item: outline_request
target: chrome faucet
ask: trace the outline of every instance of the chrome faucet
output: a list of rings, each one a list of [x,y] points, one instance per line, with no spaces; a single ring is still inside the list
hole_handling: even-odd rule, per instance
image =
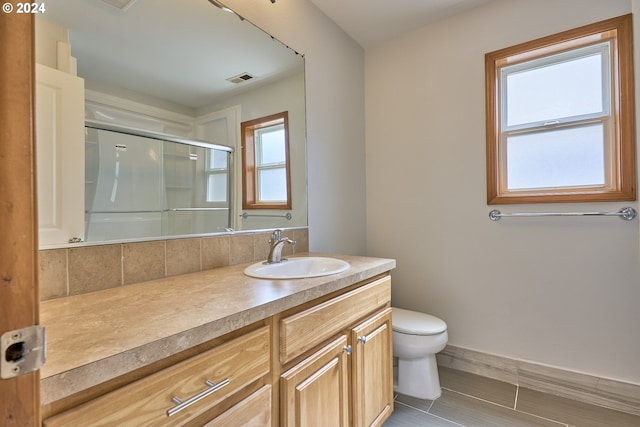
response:
[[[276,228],[273,232],[269,241],[270,249],[267,259],[265,263],[266,264],[281,263],[279,262],[285,261],[281,257],[281,253],[285,243],[295,245],[296,241],[286,237],[283,238],[281,235],[282,230]]]

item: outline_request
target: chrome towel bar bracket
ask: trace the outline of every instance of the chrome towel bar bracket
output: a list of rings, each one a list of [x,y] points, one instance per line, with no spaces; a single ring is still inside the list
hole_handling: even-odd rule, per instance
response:
[[[549,212],[531,213],[502,213],[498,210],[492,210],[489,214],[489,220],[496,221],[503,217],[535,217],[558,216],[616,216],[628,221],[630,221],[636,218],[637,214],[636,210],[630,207],[625,207],[615,212],[559,212],[553,213]]]

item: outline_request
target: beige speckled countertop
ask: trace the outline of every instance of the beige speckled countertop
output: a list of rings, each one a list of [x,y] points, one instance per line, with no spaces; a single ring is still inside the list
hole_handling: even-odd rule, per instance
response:
[[[284,280],[265,280],[244,276],[243,271],[250,263],[177,276],[96,292],[42,302],[40,308],[41,324],[46,327],[47,341],[47,360],[41,372],[41,404],[48,404],[124,374],[306,302],[383,273],[395,268],[395,260],[365,257],[329,255],[350,262],[350,269],[340,274],[306,279]]]

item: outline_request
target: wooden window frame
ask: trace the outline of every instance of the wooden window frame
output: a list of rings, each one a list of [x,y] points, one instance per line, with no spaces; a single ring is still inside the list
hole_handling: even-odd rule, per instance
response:
[[[242,173],[243,177],[242,190],[242,209],[273,209],[290,210],[292,206],[291,190],[289,144],[288,115],[287,111],[241,123],[242,153]],[[260,202],[258,198],[258,192],[255,156],[255,147],[254,132],[259,129],[276,125],[283,124],[285,137],[285,149],[287,200],[283,202]]]
[[[632,14],[622,16],[595,23],[485,54],[487,190],[487,204],[551,203],[562,202],[606,202],[636,200],[635,113],[634,108],[633,41]],[[611,75],[612,85],[611,91],[612,105],[611,117],[614,136],[609,144],[605,139],[605,145],[610,144],[611,165],[606,172],[610,175],[604,187],[566,187],[550,189],[507,190],[506,149],[502,139],[500,104],[500,71],[502,67],[532,60],[542,57],[599,43],[611,39],[611,52],[613,67]]]

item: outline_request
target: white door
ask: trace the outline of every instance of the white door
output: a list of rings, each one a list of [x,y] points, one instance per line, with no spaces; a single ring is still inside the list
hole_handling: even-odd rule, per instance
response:
[[[84,239],[84,194],[85,190],[84,174],[84,79],[40,64],[36,64],[36,120],[37,174],[39,231],[40,245],[67,243],[72,238]]]

